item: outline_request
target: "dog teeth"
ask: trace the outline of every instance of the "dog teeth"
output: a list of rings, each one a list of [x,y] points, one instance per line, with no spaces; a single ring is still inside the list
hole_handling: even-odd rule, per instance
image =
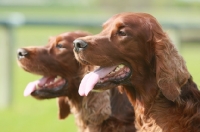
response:
[[[56,78],[61,79],[62,77],[61,76],[57,76]]]
[[[125,66],[122,64],[117,67],[122,68]]]
[[[61,76],[57,76],[54,80],[54,82],[58,81],[59,80],[63,78]]]
[[[36,84],[36,89],[37,89],[41,88],[37,85],[39,84]]]
[[[60,79],[56,78],[55,77],[54,82],[55,82]]]
[[[122,68],[118,67],[114,70],[117,71],[118,71]]]
[[[112,74],[116,72],[112,71],[108,74]]]

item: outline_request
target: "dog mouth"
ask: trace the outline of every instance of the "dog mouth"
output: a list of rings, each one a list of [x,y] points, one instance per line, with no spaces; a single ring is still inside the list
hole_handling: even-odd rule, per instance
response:
[[[131,72],[130,68],[124,65],[118,65],[117,67],[104,77],[99,80],[96,85],[101,85],[108,82],[118,83],[123,82],[127,78],[129,77]]]
[[[102,87],[106,87],[110,84],[120,84],[122,83],[130,77],[132,72],[131,73],[131,69],[127,66],[122,64],[119,65],[107,67],[101,67],[96,70],[85,75],[81,82],[80,86],[79,87],[79,94],[82,96],[87,96],[87,95],[94,87],[98,87],[99,91],[101,89],[105,89]]]
[[[24,91],[24,96],[28,96],[31,95],[35,97],[42,98],[52,98],[58,96],[59,93],[59,95],[64,92],[63,91],[64,86],[66,86],[66,84],[67,84],[65,79],[60,76],[51,76],[45,77],[45,76],[40,79],[29,83],[26,87]]]

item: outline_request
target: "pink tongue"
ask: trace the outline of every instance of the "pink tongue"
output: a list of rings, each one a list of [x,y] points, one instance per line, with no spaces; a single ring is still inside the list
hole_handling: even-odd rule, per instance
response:
[[[31,82],[27,85],[24,91],[24,96],[28,96],[36,89],[36,85],[39,83],[38,79],[37,81]]]
[[[37,85],[40,86],[44,85],[48,78],[46,77],[44,77],[40,79],[33,82],[30,82],[26,87],[24,91],[24,96],[29,96],[32,92],[36,90],[36,87]]]
[[[92,72],[89,73],[85,75],[81,82],[80,86],[79,87],[79,94],[82,96],[87,96],[89,92],[93,89],[94,85],[101,79],[99,78],[102,78],[106,76],[108,74],[117,67],[115,66],[110,66],[112,67],[108,67],[97,69],[96,71]]]

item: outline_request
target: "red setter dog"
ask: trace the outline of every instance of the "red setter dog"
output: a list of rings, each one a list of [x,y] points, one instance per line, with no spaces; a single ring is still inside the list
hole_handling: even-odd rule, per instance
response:
[[[100,66],[99,69],[86,75],[83,79],[79,89],[79,95],[87,95],[88,93],[94,86],[99,89],[116,87],[117,85],[121,85],[127,93],[130,101],[134,107],[136,119],[135,120],[136,129],[139,131],[156,132],[200,132],[200,92],[187,69],[185,62],[166,34],[162,29],[160,25],[154,17],[148,14],[142,13],[122,13],[114,16],[104,23],[102,32],[93,36],[80,37],[74,41],[74,51],[77,60],[83,64]]]
[[[134,111],[125,93],[120,94],[117,89],[108,91],[100,92],[92,92],[86,97],[81,97],[78,93],[78,88],[82,78],[89,71],[93,70],[94,67],[79,64],[76,60],[73,53],[73,42],[76,38],[81,37],[88,35],[87,33],[82,32],[70,32],[61,34],[57,36],[51,38],[46,46],[36,47],[30,47],[22,48],[18,50],[18,60],[19,66],[28,72],[44,76],[42,79],[29,83],[27,87],[24,92],[25,96],[31,95],[38,99],[47,99],[54,98],[58,97],[59,111],[59,115],[60,119],[66,118],[71,111],[75,115],[75,119],[79,129],[82,132],[135,132],[134,121]]]

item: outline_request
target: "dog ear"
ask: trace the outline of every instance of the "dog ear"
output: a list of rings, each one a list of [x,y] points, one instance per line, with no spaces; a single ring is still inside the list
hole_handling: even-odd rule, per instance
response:
[[[70,107],[67,101],[67,98],[65,97],[59,97],[57,101],[58,103],[59,110],[58,117],[59,115],[59,119],[65,119],[70,113]]]
[[[171,42],[166,34],[164,32],[161,34],[154,35],[153,39],[154,39],[155,52],[156,60],[156,78],[158,86],[161,90],[164,96],[168,99],[172,101],[175,101],[179,96],[181,92],[181,87],[186,83],[190,76],[190,75],[187,69],[185,62],[181,56],[179,54],[175,47]]]

